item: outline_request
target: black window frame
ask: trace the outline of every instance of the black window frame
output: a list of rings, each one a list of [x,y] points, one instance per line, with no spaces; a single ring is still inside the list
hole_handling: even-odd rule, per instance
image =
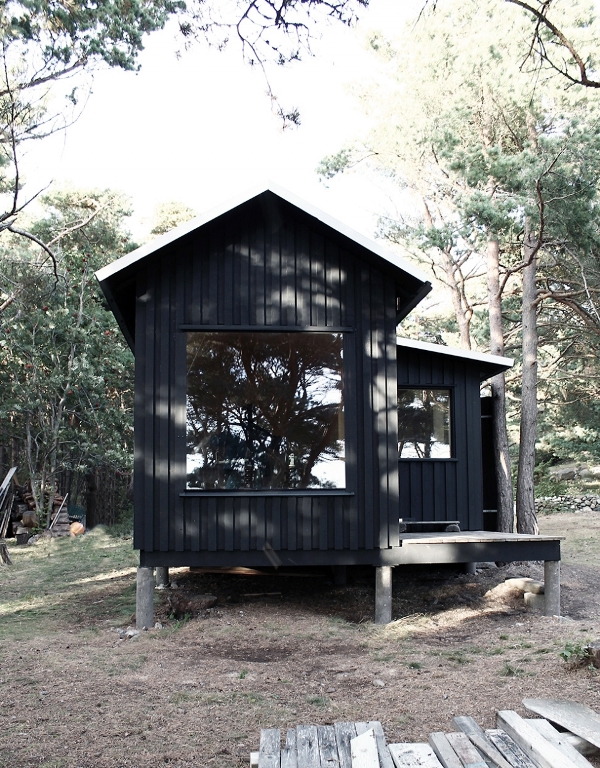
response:
[[[349,372],[345,362],[342,368],[342,378],[344,394],[344,408],[343,412],[344,426],[344,487],[324,488],[317,487],[309,488],[245,488],[235,489],[219,488],[215,489],[185,488],[179,493],[179,497],[221,497],[226,496],[241,497],[256,496],[355,496],[355,491],[350,487],[352,483],[348,471],[348,448],[350,413],[354,408],[349,406],[347,395]],[[178,330],[187,334],[197,332],[217,332],[242,334],[247,333],[255,334],[260,333],[270,334],[285,333],[318,333],[337,334],[341,337],[342,355],[346,359],[348,337],[355,329],[350,327],[278,326],[225,326],[180,324]],[[186,367],[184,397],[184,403],[187,403],[187,365]],[[187,449],[184,449],[184,459],[187,463]],[[186,433],[183,434],[183,443],[187,442]],[[184,473],[184,483],[187,484],[187,473]],[[184,432],[188,431],[186,426]],[[185,420],[187,426],[187,416]]]
[[[426,390],[447,391],[449,394],[449,399],[450,451],[450,457],[402,457],[398,454],[398,461],[407,462],[423,462],[427,461],[442,462],[454,462],[458,461],[456,450],[455,409],[455,386],[446,384],[399,384],[396,391],[405,390]],[[400,423],[398,418],[398,438],[397,442],[400,442]]]

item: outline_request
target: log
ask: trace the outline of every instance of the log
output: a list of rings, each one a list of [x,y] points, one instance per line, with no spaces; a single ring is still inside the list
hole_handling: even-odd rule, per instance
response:
[[[5,542],[0,542],[0,565],[12,565],[12,561],[11,561],[7,546]]]

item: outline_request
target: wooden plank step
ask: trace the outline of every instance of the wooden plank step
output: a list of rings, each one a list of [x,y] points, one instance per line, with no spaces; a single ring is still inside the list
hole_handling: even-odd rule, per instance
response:
[[[576,764],[543,737],[530,725],[514,711],[502,710],[497,713],[497,724],[542,768],[577,768]]]
[[[482,756],[473,745],[466,734],[459,732],[447,734],[447,738],[450,744],[466,768],[488,768],[488,767]]]
[[[545,738],[562,752],[580,768],[593,768],[588,760],[575,749],[569,742],[566,737],[545,719],[524,719]]]
[[[525,698],[522,703],[526,708],[546,719],[568,730],[600,748],[600,716],[592,709],[584,704],[566,700],[556,699],[535,699]]]
[[[394,762],[395,768],[443,768],[443,767],[429,744],[415,743],[417,744],[403,743],[389,745],[389,751]]]
[[[281,768],[297,768],[297,738],[296,729],[291,728],[287,730],[285,747],[281,752]]]
[[[351,745],[352,768],[379,768],[379,759],[376,738],[372,728],[364,731],[351,740],[350,747]],[[357,722],[357,731],[359,725]]]
[[[511,768],[539,768],[510,737],[506,732],[501,729],[487,729],[485,733],[487,737],[502,754],[510,764]]]
[[[381,722],[377,721],[371,721],[367,724],[368,728],[372,728],[374,733],[377,745],[380,768],[394,768],[394,764],[387,745],[385,736]]]
[[[280,768],[280,729],[261,729],[260,736],[258,763],[258,768]]]
[[[435,732],[429,735],[429,743],[441,764],[445,768],[463,768],[463,764],[449,742],[445,733],[441,732]]]
[[[474,745],[485,758],[491,760],[497,768],[513,768],[509,762],[503,755],[494,745],[480,726],[476,722],[473,718],[464,716],[452,718],[454,723],[463,733],[465,733]]]
[[[338,768],[339,764],[336,739],[336,735],[334,726],[323,726],[321,725],[317,727],[320,764],[321,768]]]
[[[316,726],[298,726],[296,730],[297,744],[297,768],[320,768],[320,759],[318,741],[318,731]]]
[[[338,749],[338,755],[340,768],[352,768],[350,741],[357,736],[355,724],[350,722],[339,722],[334,724],[336,735],[336,741]]]

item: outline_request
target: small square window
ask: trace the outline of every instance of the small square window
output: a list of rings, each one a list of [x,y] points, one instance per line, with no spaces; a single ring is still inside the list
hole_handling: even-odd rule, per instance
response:
[[[451,458],[451,391],[447,389],[430,388],[424,389],[398,388],[398,450],[399,458],[416,458],[420,459],[439,458]]]

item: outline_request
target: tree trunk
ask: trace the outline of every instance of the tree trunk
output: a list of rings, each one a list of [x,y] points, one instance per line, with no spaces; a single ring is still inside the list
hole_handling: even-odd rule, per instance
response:
[[[534,254],[536,243],[530,232],[526,221],[524,244],[524,261],[530,263],[524,269],[522,275],[522,355],[523,359],[519,459],[517,482],[517,532],[531,534],[538,532],[535,508],[534,480],[535,450],[537,419],[537,348],[538,344],[536,294],[536,258]]]
[[[506,395],[505,376],[503,372],[490,380],[493,406],[493,438],[495,458],[495,469],[497,485],[497,508],[498,514],[497,527],[500,532],[514,532],[514,508],[508,436],[506,422]],[[495,237],[490,237],[487,248],[487,280],[491,354],[504,356],[504,338],[502,324],[502,309],[500,291],[499,266],[499,243]]]
[[[86,498],[86,529],[91,530],[97,523],[97,482],[95,470],[91,470],[86,473],[86,483],[87,487]]]

